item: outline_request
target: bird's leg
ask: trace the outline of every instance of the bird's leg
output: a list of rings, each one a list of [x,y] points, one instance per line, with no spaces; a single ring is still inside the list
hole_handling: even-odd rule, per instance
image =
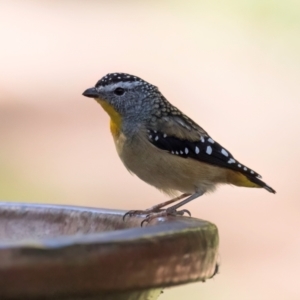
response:
[[[166,209],[167,214],[171,214],[173,213],[180,214],[180,211],[177,211],[178,208],[197,198],[203,195],[203,192],[197,192],[191,195],[186,199],[182,201],[177,204],[170,207]]]
[[[177,211],[178,208],[199,197],[204,194],[201,192],[197,192],[191,195],[186,199],[177,204],[174,205],[162,211],[157,212],[149,213],[146,218],[142,221],[141,226],[146,222],[148,223],[152,220],[159,217],[164,217],[169,215],[174,216],[180,215],[181,217],[186,211],[191,217],[191,214],[186,210]]]
[[[192,194],[185,193],[177,197],[161,203],[153,206],[145,211],[149,212],[148,213],[160,211],[159,210],[162,208],[173,203],[190,196]]]
[[[162,208],[175,202],[185,198],[191,195],[192,194],[185,193],[177,197],[164,202],[160,203],[149,208],[144,210],[131,210],[124,214],[123,219],[124,220],[127,215],[131,216],[136,215],[148,215],[154,213],[158,213],[162,211],[161,208]]]

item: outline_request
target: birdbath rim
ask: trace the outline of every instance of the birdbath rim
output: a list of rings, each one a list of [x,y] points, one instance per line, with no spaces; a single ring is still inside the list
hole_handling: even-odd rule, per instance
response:
[[[133,289],[150,289],[170,286],[208,279],[214,274],[216,266],[218,250],[218,231],[216,226],[210,222],[188,217],[168,217],[155,220],[145,227],[139,227],[143,217],[131,217],[123,221],[125,211],[66,205],[0,202],[0,223],[4,229],[0,230],[0,275],[3,279],[0,283],[0,296],[4,299],[10,293],[16,295],[17,291],[22,291],[23,295],[36,295],[41,296],[40,292],[51,291],[59,294],[72,293],[77,294],[83,291],[89,294],[96,294],[113,291],[127,291]],[[4,239],[7,230],[9,234],[18,236],[23,230],[25,239],[12,240]],[[14,279],[18,278],[13,287],[8,284]],[[36,236],[30,237],[32,229]],[[57,234],[60,228],[63,234]],[[48,232],[44,237],[42,232]],[[103,228],[110,230],[103,232]],[[51,236],[52,229],[55,235]],[[31,283],[36,283],[33,288]]]

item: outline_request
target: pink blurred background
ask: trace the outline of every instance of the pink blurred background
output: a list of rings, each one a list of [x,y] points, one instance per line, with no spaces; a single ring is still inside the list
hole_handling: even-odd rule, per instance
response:
[[[206,283],[196,283],[166,290],[160,299],[220,299],[224,300],[241,299],[300,299],[299,279],[300,265],[300,208],[298,180],[300,173],[299,153],[300,149],[300,2],[295,0],[275,1],[133,1],[0,1],[1,70],[0,81],[0,199],[8,201],[54,203],[124,209],[143,209],[165,200],[165,196],[128,173],[117,156],[108,127],[108,117],[96,102],[80,94],[108,72],[124,72],[136,75],[158,86],[167,98],[206,129],[212,137],[228,149],[243,163],[262,174],[265,181],[278,191],[275,196],[262,190],[222,187],[215,193],[198,199],[187,206],[194,216],[211,221],[218,226],[220,235],[220,274]]]

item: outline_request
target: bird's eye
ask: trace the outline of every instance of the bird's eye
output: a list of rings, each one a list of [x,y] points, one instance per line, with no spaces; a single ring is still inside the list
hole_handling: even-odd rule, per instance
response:
[[[119,87],[120,88],[116,88],[114,91],[115,94],[119,96],[123,95],[125,92],[125,90],[124,89]]]

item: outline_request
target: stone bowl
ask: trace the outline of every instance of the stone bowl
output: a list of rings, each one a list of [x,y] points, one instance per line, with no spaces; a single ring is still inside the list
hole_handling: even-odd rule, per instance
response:
[[[60,299],[85,300],[108,299],[120,300],[157,299],[163,288],[198,281],[204,281],[214,275],[217,269],[218,231],[215,225],[206,221],[188,217],[171,217],[155,219],[144,227],[140,226],[143,217],[128,217],[123,221],[124,211],[71,206],[15,203],[0,202],[0,299]]]

